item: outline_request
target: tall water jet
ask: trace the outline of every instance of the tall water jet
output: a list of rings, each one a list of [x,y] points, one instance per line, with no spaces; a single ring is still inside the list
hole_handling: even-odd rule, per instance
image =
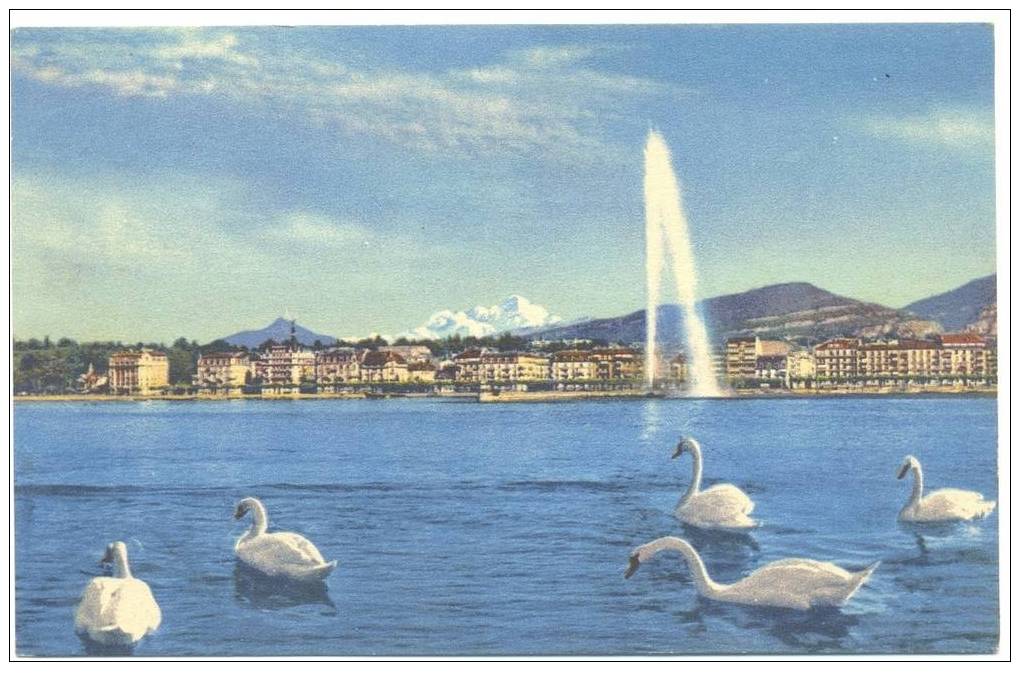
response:
[[[645,376],[647,385],[651,387],[655,377],[657,358],[657,310],[663,262],[663,244],[668,248],[672,264],[678,299],[683,309],[683,318],[687,350],[689,395],[705,397],[722,395],[712,365],[707,329],[696,307],[696,276],[687,220],[683,211],[679,186],[673,170],[669,149],[659,132],[650,131],[646,142],[644,187],[646,216],[646,279],[647,283]]]

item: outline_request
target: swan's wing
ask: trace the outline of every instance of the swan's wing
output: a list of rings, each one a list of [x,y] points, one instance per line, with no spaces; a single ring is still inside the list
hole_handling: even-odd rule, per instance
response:
[[[709,488],[695,495],[682,507],[684,515],[689,515],[705,522],[724,523],[747,515],[754,509],[754,504],[747,495],[738,488],[730,484],[720,484]]]
[[[116,621],[125,631],[137,632],[141,635],[157,629],[161,621],[161,611],[147,583],[135,578],[125,579],[111,606]]]
[[[80,634],[85,633],[90,629],[105,626],[110,623],[104,620],[104,614],[112,595],[119,588],[110,577],[97,577],[90,581],[83,592],[75,617],[75,631]]]
[[[273,575],[287,572],[293,569],[302,569],[323,564],[325,562],[321,554],[312,543],[300,535],[288,532],[276,532],[259,535],[240,543],[237,548],[237,553],[240,558],[262,572]]]
[[[701,493],[704,494],[710,494],[717,499],[719,504],[736,509],[742,514],[750,514],[754,507],[754,503],[747,494],[733,484],[727,483],[722,483],[708,488]]]
[[[803,608],[815,605],[840,605],[855,586],[854,576],[839,566],[829,563],[806,559],[787,559],[771,563],[761,568],[731,587],[745,597],[750,597],[761,603]]]
[[[965,490],[948,488],[935,491],[923,497],[921,504],[924,508],[924,512],[942,515],[959,514],[971,514],[976,512],[989,502],[985,501],[983,495],[977,492]]]
[[[116,628],[126,633],[134,634],[139,638],[146,633],[157,628],[161,621],[161,612],[147,584],[141,580],[100,577],[92,580],[84,591],[75,619],[75,629],[77,633],[89,633],[111,628]]]

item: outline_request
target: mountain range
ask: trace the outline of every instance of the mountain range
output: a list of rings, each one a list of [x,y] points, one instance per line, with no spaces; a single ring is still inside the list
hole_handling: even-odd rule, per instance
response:
[[[716,339],[743,335],[798,339],[813,341],[844,335],[877,336],[892,334],[904,337],[918,337],[933,333],[961,330],[994,316],[995,292],[995,275],[990,275],[943,294],[912,303],[901,310],[837,295],[808,283],[801,282],[778,284],[703,300],[699,305],[711,336]],[[640,310],[627,315],[560,325],[527,335],[547,339],[588,338],[627,343],[644,341],[645,337],[645,310]],[[680,333],[683,313],[678,305],[663,305],[658,308],[657,340],[668,346],[681,345]]]
[[[454,335],[482,337],[496,335],[504,332],[532,328],[536,329],[559,323],[561,319],[557,316],[553,315],[545,308],[519,295],[511,295],[499,304],[490,307],[476,306],[470,309],[460,311],[442,310],[433,314],[424,324],[411,331],[400,334],[408,338],[429,339],[438,339]]]
[[[841,335],[921,337],[926,334],[967,329],[993,334],[995,326],[996,278],[994,274],[974,280],[958,288],[910,304],[898,309],[845,297],[804,282],[783,283],[706,299],[699,305],[713,339],[744,335],[797,339],[809,342]],[[645,341],[645,309],[617,317],[577,320],[565,323],[542,306],[516,294],[491,307],[481,306],[459,311],[443,310],[432,315],[424,324],[405,334],[408,338],[437,339],[454,335],[484,337],[511,331],[519,335],[550,340],[581,338],[628,343]],[[264,329],[239,332],[223,339],[236,346],[256,347],[271,338],[281,342],[290,338],[290,322],[280,317]],[[683,313],[678,305],[660,305],[657,339],[665,346],[681,346],[680,331]],[[311,346],[317,341],[329,346],[335,339],[296,325],[295,334],[300,343]]]

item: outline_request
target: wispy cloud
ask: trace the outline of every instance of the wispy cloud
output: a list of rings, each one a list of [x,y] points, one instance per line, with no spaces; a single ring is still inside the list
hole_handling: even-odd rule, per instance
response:
[[[12,294],[17,301],[13,320],[20,333],[63,333],[62,329],[89,327],[96,336],[123,337],[133,332],[122,324],[127,318],[169,338],[196,324],[226,334],[239,319],[277,314],[288,305],[318,319],[322,328],[352,328],[348,315],[356,314],[362,325],[378,315],[378,300],[398,300],[399,278],[381,277],[378,272],[392,270],[394,262],[419,271],[443,257],[411,228],[385,230],[312,209],[267,211],[253,206],[243,186],[219,179],[172,176],[67,178],[58,173],[22,172],[12,181]]]
[[[975,110],[935,110],[923,115],[900,117],[875,117],[863,121],[863,129],[868,133],[879,138],[930,146],[959,150],[986,150],[994,144],[994,118],[990,112]]]
[[[214,29],[135,31],[101,31],[46,35],[36,31],[16,31],[12,53],[12,68],[19,74],[61,87],[102,89],[122,97],[166,98],[181,95],[216,97],[335,127],[347,133],[373,135],[416,150],[469,154],[481,152],[544,153],[554,156],[582,148],[589,152],[608,149],[604,126],[642,98],[686,96],[686,91],[656,81],[598,69],[588,65],[597,49],[589,46],[552,45],[512,51],[500,61],[471,68],[434,72],[353,66],[316,55],[311,51],[266,42],[260,32],[239,32]]]

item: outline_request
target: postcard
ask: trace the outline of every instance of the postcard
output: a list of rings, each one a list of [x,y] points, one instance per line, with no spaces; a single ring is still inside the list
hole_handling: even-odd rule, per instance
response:
[[[998,522],[1009,487],[1000,482],[996,176],[996,57],[1002,26],[992,21],[794,23],[320,24],[156,25],[14,26],[11,36],[11,200],[14,648],[17,658],[489,657],[937,655],[992,656],[1002,653]]]

